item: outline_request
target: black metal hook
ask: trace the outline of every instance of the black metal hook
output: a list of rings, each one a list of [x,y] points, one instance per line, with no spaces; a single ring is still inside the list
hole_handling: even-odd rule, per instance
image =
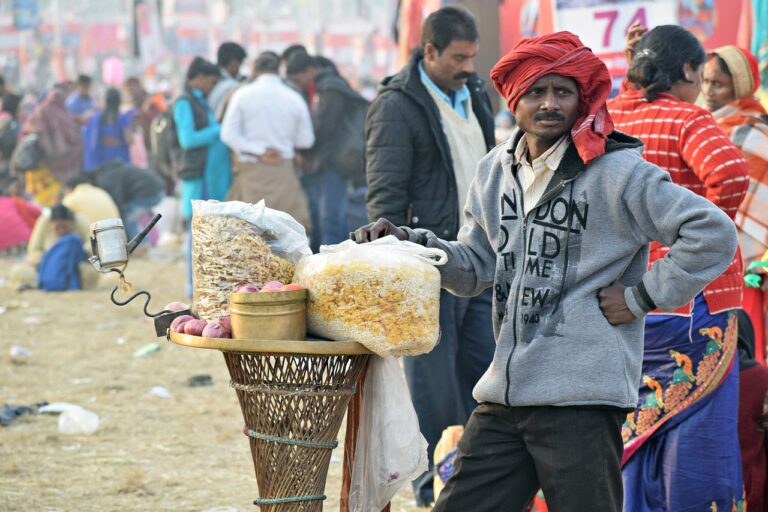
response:
[[[148,317],[155,318],[163,314],[172,312],[168,310],[163,310],[155,314],[149,313],[148,308],[149,303],[151,300],[151,296],[149,292],[143,290],[136,293],[131,296],[126,300],[122,302],[116,299],[115,295],[119,289],[119,285],[113,288],[110,296],[113,303],[118,306],[125,306],[141,295],[145,295],[146,299],[143,308],[144,314]],[[110,271],[116,272],[122,276],[122,271],[117,269],[110,269]]]
[[[118,301],[115,297],[116,291],[117,293],[119,287],[117,285],[112,291],[111,295],[111,299],[113,303],[119,306],[124,306],[128,304],[136,298],[142,295],[146,295],[146,299],[143,308],[144,314],[148,317],[155,318],[163,314],[172,312],[168,310],[163,310],[155,314],[149,313],[148,308],[149,303],[151,300],[151,296],[148,292],[143,290],[136,293],[131,296],[123,302]]]

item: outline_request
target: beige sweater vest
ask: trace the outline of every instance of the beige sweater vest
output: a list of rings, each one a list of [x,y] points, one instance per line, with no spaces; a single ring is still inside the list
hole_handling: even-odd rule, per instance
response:
[[[471,98],[466,101],[467,120],[463,118],[430,87],[425,85],[439,109],[441,117],[443,130],[447,139],[451,154],[457,189],[459,209],[459,226],[463,225],[463,211],[471,183],[476,173],[477,164],[487,152],[484,136],[478,121],[472,109]]]

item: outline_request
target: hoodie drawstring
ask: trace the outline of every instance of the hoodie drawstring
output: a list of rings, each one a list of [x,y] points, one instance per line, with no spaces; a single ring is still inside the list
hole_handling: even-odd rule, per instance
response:
[[[568,210],[566,232],[566,238],[563,269],[559,293],[557,302],[552,312],[554,314],[559,308],[563,294],[566,277],[569,263],[569,242],[571,231],[572,218],[573,190],[573,180],[571,180],[569,184],[570,185],[569,192]]]

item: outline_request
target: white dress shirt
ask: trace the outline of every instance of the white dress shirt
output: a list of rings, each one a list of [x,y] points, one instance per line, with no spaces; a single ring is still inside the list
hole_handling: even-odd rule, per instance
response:
[[[239,160],[247,162],[255,162],[259,159],[254,155],[263,155],[269,147],[280,151],[284,159],[293,159],[296,149],[309,149],[314,143],[315,138],[309,108],[301,95],[283,83],[282,79],[276,74],[262,74],[254,82],[239,89],[234,94],[223,118],[221,132],[221,140],[237,154]]]
[[[526,214],[533,209],[541,198],[548,184],[559,165],[570,143],[570,135],[566,134],[541,155],[530,163],[527,142],[525,136],[521,137],[515,151],[515,159],[519,169],[518,174],[523,191],[523,200],[524,210]]]

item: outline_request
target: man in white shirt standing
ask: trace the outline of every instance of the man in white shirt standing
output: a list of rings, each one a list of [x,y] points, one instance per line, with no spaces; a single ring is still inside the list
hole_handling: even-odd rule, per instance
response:
[[[235,155],[233,168],[235,175],[228,199],[254,203],[264,198],[268,207],[287,212],[308,229],[311,227],[306,198],[295,171],[293,161],[296,149],[309,149],[315,140],[309,109],[301,95],[286,85],[278,75],[279,56],[272,52],[263,52],[254,63],[255,81],[235,92],[227,109],[222,123],[221,138]]]

